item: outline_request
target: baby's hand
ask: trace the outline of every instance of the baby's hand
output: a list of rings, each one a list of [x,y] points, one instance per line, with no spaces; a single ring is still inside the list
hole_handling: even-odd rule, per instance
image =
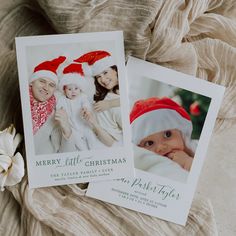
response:
[[[188,155],[188,154],[181,150],[175,150],[173,151],[166,156],[169,158],[180,165],[183,168],[188,171],[190,171],[193,159],[194,158]]]
[[[93,106],[93,107],[96,112],[100,112],[110,109],[110,102],[108,100],[104,100],[102,101],[96,102]]]
[[[55,120],[59,122],[60,125],[62,125],[66,123],[68,123],[68,117],[66,111],[62,108],[58,110],[55,112]]]
[[[69,138],[72,132],[70,126],[67,113],[66,112],[63,108],[60,109],[55,112],[55,120],[58,121],[59,124],[62,130],[63,134],[66,138]]]
[[[96,120],[93,113],[86,108],[85,107],[81,109],[80,114],[80,115],[82,118],[83,119],[88,122],[89,125],[93,127],[96,122]]]

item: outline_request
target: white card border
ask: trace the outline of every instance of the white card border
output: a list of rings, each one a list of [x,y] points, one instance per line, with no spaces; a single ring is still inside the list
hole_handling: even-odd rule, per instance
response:
[[[85,182],[98,180],[111,179],[122,177],[123,175],[128,176],[134,176],[133,157],[133,153],[130,147],[131,133],[129,126],[128,105],[127,100],[128,100],[126,75],[125,68],[123,37],[123,31],[112,31],[110,32],[104,32],[84,33],[57,35],[35,36],[19,37],[15,39],[16,43],[17,59],[20,89],[22,110],[26,148],[27,164],[29,184],[30,188],[59,185]],[[48,180],[43,177],[38,175],[35,171],[35,163],[33,163],[37,158],[41,157],[44,159],[54,159],[58,156],[67,156],[71,153],[66,153],[43,155],[35,155],[32,129],[31,115],[29,103],[28,88],[28,78],[27,65],[26,46],[35,46],[55,44],[85,43],[86,42],[91,43],[104,42],[113,40],[114,44],[119,77],[120,94],[121,108],[121,112],[123,128],[123,141],[124,145],[121,147],[111,148],[104,150],[92,150],[88,151],[89,155],[99,155],[101,160],[104,154],[112,156],[115,153],[126,158],[127,162],[125,166],[116,167],[114,171],[108,175],[94,178],[92,177],[75,180],[69,179],[56,182],[54,181]],[[79,152],[82,156],[86,152]],[[44,171],[51,171],[46,168]],[[77,152],[73,152],[75,156]]]
[[[175,205],[171,205],[171,208],[163,211],[160,209],[155,212],[153,209],[119,199],[117,197],[111,190],[112,186],[130,193],[131,187],[127,187],[118,183],[118,180],[95,183],[90,183],[86,195],[101,200],[133,210],[137,211],[182,225],[186,224],[187,219],[198,180],[204,160],[206,157],[207,149],[214,126],[215,122],[220,106],[224,94],[225,88],[219,85],[202,80],[190,75],[188,75],[148,62],[130,56],[127,65],[128,82],[130,81],[129,77],[135,78],[140,77],[145,77],[191,91],[211,98],[211,102],[208,111],[204,124],[195,157],[199,159],[194,161],[186,183],[182,183],[159,176],[154,176],[154,175],[138,169],[135,169],[136,175],[133,181],[141,176],[142,180],[152,181],[157,183],[175,187],[180,191],[182,198],[181,202]],[[102,189],[103,194],[100,194],[100,189]],[[122,179],[126,182],[126,177]]]

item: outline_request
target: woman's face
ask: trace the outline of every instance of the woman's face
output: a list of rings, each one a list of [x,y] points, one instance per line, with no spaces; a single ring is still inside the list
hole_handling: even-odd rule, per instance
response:
[[[50,79],[46,78],[39,78],[31,83],[32,88],[32,92],[35,99],[40,102],[44,102],[48,100],[54,94],[56,87],[56,83]]]
[[[96,74],[96,78],[99,84],[103,87],[110,91],[111,90],[117,85],[118,85],[118,78],[116,70],[113,69],[109,67],[109,68],[105,70],[101,73],[97,75]]]

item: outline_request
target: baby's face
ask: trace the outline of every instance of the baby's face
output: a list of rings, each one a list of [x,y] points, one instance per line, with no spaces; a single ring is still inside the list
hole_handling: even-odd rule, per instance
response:
[[[171,129],[173,130],[168,130],[156,133],[153,134],[148,136],[141,140],[138,146],[158,154],[164,156],[168,157],[169,154],[175,150],[180,150],[184,151],[185,147],[181,132],[180,131],[176,129]]]
[[[79,87],[77,86],[79,85],[73,84],[68,84],[70,85],[66,85],[64,88],[64,90],[66,97],[72,100],[76,98],[76,97],[80,95],[81,91]]]

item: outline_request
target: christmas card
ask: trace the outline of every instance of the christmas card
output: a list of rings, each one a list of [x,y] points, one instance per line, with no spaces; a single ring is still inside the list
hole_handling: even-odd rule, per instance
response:
[[[129,113],[127,87],[123,41],[123,33],[119,31],[114,32],[88,33],[59,35],[24,37],[16,37],[16,46],[24,128],[29,184],[30,188],[112,179],[134,176],[133,157],[131,142],[131,134],[129,124]]]
[[[121,206],[182,225],[185,225],[198,179],[204,160],[206,157],[207,148],[224,92],[224,87],[169,69],[138,59],[130,57],[127,64],[127,69],[129,89],[130,113],[130,123],[132,134],[132,142],[134,154],[135,172],[135,177],[129,178],[125,177],[111,181],[105,181],[90,183],[88,188],[87,195],[88,196]]]

